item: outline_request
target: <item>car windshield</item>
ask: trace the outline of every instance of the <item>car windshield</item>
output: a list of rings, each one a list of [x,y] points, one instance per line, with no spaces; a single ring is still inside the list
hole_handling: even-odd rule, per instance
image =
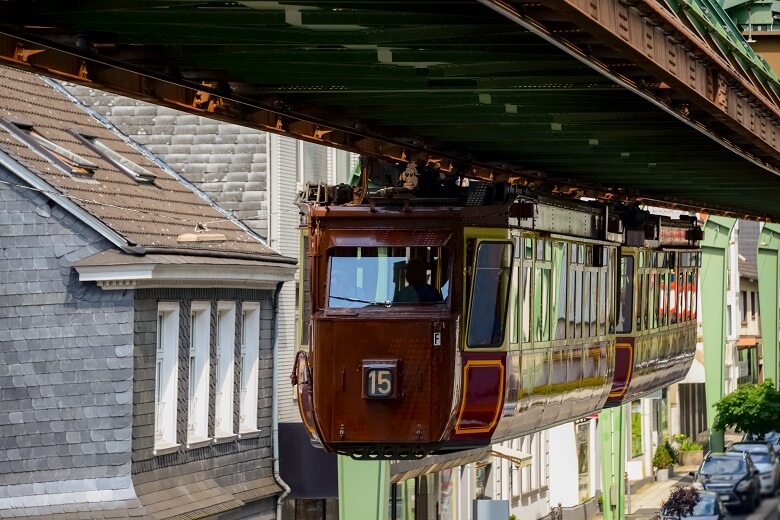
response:
[[[774,445],[780,444],[780,432],[773,431],[766,433],[763,437],[755,435],[751,433],[746,433],[744,439],[749,441],[754,440],[761,440],[761,439]]]
[[[724,457],[720,458],[712,458],[704,462],[700,470],[700,475],[715,475],[734,474],[745,473],[746,469],[745,461],[741,459],[729,457]]]
[[[329,307],[406,306],[427,306],[446,304],[449,295],[450,255],[448,248],[438,247],[335,247],[330,250],[328,300]]]
[[[750,454],[754,463],[769,463],[769,449],[767,445],[761,444],[741,444],[737,443],[730,446],[730,451],[746,452]]]
[[[695,506],[693,510],[692,516],[710,516],[715,514],[715,502],[714,497],[704,495],[700,495],[700,500]]]
[[[701,495],[701,499],[694,507],[692,516],[710,516],[715,514],[715,499],[716,498],[704,495]]]

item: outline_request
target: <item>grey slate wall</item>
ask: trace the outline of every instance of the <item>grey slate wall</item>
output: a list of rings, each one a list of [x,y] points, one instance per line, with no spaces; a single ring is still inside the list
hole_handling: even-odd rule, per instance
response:
[[[213,481],[225,490],[224,496],[239,495],[238,487],[260,487],[272,481],[272,423],[271,418],[273,391],[273,292],[235,289],[178,289],[146,289],[136,291],[134,400],[135,412],[133,423],[133,480],[143,503],[147,503],[144,495],[165,489],[185,487]],[[214,360],[216,344],[216,310],[218,301],[237,301],[236,345],[240,345],[241,317],[241,303],[245,301],[260,301],[260,328],[258,398],[258,436],[189,449],[186,448],[186,426],[189,362],[189,310],[192,300],[211,301],[211,347]],[[159,301],[180,301],[180,311],[178,417],[177,437],[180,447],[177,452],[154,456],[154,402],[157,310]],[[263,506],[261,518],[274,518],[276,508]],[[212,362],[210,401],[214,400],[215,367]],[[214,431],[214,406],[209,413],[209,433]],[[238,402],[234,402],[234,425],[238,427]],[[240,382],[239,369],[237,362],[234,382]]]
[[[131,507],[137,504],[130,479],[133,357],[133,295],[131,291],[104,292],[93,284],[81,284],[71,263],[113,246],[91,229],[35,191],[0,183],[0,393],[0,512],[15,509],[44,516],[63,511],[62,505],[69,502],[120,501]],[[0,166],[0,182],[21,184],[19,179]]]

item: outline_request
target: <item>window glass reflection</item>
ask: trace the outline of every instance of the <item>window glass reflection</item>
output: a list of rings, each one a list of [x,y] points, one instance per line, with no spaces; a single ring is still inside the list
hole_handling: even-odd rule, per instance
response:
[[[338,247],[330,250],[328,293],[328,307],[363,307],[375,305],[391,306],[444,304],[448,299],[449,293],[450,257],[449,250],[441,247]]]

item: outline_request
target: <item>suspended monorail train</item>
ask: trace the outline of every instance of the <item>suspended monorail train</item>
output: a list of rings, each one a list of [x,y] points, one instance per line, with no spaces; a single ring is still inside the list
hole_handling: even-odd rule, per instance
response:
[[[337,204],[318,194],[301,203],[305,250],[303,283],[308,283],[310,303],[305,309],[309,349],[298,353],[293,375],[302,418],[313,439],[327,450],[362,458],[404,459],[483,446],[580,418],[655,391],[685,377],[695,350],[696,284],[702,234],[694,219],[668,219],[636,209],[619,211],[606,205],[517,192],[472,181],[459,198],[370,197],[366,203]]]

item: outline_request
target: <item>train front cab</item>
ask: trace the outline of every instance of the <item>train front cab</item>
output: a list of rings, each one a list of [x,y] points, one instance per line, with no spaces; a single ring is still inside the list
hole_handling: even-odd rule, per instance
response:
[[[436,218],[434,212],[416,209],[403,217],[403,227],[387,215],[377,215],[354,208],[347,219],[364,218],[364,227],[339,223],[339,208],[332,208],[327,216],[320,215],[316,238],[310,247],[312,300],[311,350],[308,356],[311,369],[312,402],[309,406],[314,432],[327,449],[359,457],[409,458],[422,456],[441,443],[452,416],[457,337],[463,327],[461,313],[462,289],[462,264],[453,250],[461,244],[456,218]]]
[[[666,387],[684,378],[691,365],[695,351],[696,335],[698,270],[701,263],[700,249],[663,249],[640,247],[624,247],[621,254],[619,272],[619,305],[616,335],[616,358],[614,383],[605,407],[617,406]]]

